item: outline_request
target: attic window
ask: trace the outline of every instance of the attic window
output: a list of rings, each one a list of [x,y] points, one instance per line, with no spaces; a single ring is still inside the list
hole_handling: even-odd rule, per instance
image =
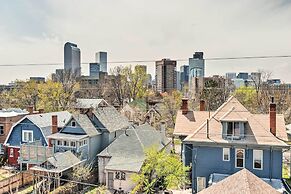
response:
[[[227,122],[227,137],[239,137],[240,135],[240,131],[239,122]]]
[[[74,121],[72,121],[71,124],[72,127],[76,127],[76,122]]]

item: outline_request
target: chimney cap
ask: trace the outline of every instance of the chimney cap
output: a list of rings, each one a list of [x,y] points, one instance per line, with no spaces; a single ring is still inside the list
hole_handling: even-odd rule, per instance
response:
[[[275,103],[274,100],[274,96],[271,96],[271,103]]]

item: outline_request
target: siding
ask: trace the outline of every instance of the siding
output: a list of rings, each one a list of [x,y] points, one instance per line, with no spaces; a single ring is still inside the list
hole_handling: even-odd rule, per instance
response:
[[[81,127],[75,120],[76,119],[71,119],[67,124],[60,132],[63,133],[73,134],[84,135],[86,134],[84,130]],[[71,122],[74,121],[76,122],[76,126],[74,127],[71,126]]]
[[[192,161],[193,167],[192,172],[193,176],[192,184],[196,190],[196,177],[205,177],[208,184],[210,174],[214,173],[229,174],[233,174],[242,168],[235,168],[235,148],[230,148],[230,161],[223,161],[223,151],[222,147],[193,147],[192,157],[189,153],[189,149],[186,153],[185,158],[185,164],[189,163],[190,158]],[[281,179],[282,175],[282,150],[273,150],[270,155],[271,151],[267,149],[263,151],[263,169],[259,170],[253,169],[253,149],[245,149],[245,168],[246,168],[257,176],[261,178],[268,178]],[[271,163],[271,155],[273,161]]]
[[[8,140],[7,143],[10,146],[20,146],[20,144],[27,143],[22,141],[22,130],[32,130],[33,132],[33,139],[36,140],[41,140],[42,144],[43,145],[48,146],[45,139],[47,138],[43,136],[41,130],[29,120],[27,119],[25,119],[22,121],[13,128],[10,135]]]

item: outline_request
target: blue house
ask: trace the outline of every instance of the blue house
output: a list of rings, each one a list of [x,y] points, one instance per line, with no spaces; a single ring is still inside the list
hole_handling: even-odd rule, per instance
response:
[[[191,173],[192,187],[193,191],[198,192],[216,182],[245,168],[260,178],[270,180],[269,184],[279,191],[283,186],[280,179],[282,178],[282,154],[285,149],[289,149],[289,146],[284,142],[288,140],[285,125],[284,116],[276,113],[276,105],[273,101],[270,105],[270,114],[251,114],[235,97],[231,97],[215,111],[201,118],[203,114],[198,111],[189,111],[185,98],[182,107],[178,114],[174,134],[183,140],[182,147],[182,156],[184,164],[191,167]]]
[[[68,111],[63,111],[61,112],[56,112],[40,114],[36,114],[28,115],[23,118],[13,125],[6,139],[4,144],[8,151],[8,165],[18,166],[19,164],[18,162],[20,145],[31,142],[38,141],[45,146],[49,146],[49,142],[47,137],[53,133],[57,133],[64,125],[70,119],[71,115]]]
[[[57,133],[48,136],[52,145],[54,146],[56,152],[64,152],[70,150],[78,156],[82,160],[86,159],[88,162],[92,162],[96,161],[96,155],[99,153],[127,129],[130,125],[127,119],[123,116],[113,107],[106,104],[104,106],[91,108],[89,107],[79,107],[79,110],[81,113],[72,114],[72,116],[61,130]]]

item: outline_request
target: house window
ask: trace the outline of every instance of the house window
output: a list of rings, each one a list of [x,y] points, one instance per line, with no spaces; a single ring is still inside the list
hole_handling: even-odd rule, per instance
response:
[[[76,142],[72,141],[71,143],[71,147],[75,147],[76,146]]]
[[[236,149],[235,160],[235,167],[238,168],[244,168],[245,164],[243,163],[245,163],[244,159],[245,161],[245,150],[243,149]]]
[[[62,145],[62,141],[58,140],[57,141],[57,145],[61,145],[60,146]]]
[[[80,141],[79,144],[80,147],[83,146],[83,141]]]
[[[32,142],[33,140],[33,131],[29,130],[23,130],[22,133],[22,141],[25,142]]]
[[[76,122],[74,121],[72,121],[71,124],[72,127],[76,127]]]
[[[0,124],[0,135],[4,135],[4,125]]]
[[[115,174],[115,179],[122,180],[126,180],[126,173],[121,171],[117,171]]]
[[[15,149],[11,148],[9,150],[9,157],[12,157],[13,159],[14,155],[14,150]]]
[[[69,142],[67,141],[63,141],[63,146],[69,146]]]
[[[87,145],[87,140],[84,140],[83,143],[85,145]]]
[[[263,150],[253,150],[253,169],[257,169],[262,170],[263,168]]]
[[[230,148],[223,148],[223,161],[230,161]]]
[[[204,189],[206,188],[206,177],[197,177],[197,192],[199,192]]]
[[[0,143],[0,154],[4,154],[4,148],[3,144]]]
[[[227,136],[230,137],[234,137],[232,136],[236,137],[240,137],[240,133],[239,122],[227,122]]]

